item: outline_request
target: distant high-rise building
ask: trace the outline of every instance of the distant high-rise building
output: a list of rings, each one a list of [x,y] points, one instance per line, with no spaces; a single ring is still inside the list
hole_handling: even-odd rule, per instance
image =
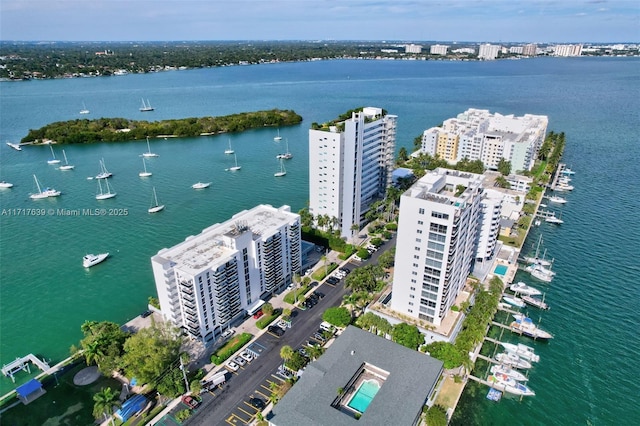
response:
[[[496,59],[500,50],[501,46],[497,45],[486,44],[482,44],[479,46],[478,57],[479,59],[492,60]]]
[[[513,54],[523,54],[524,48],[523,46],[512,46],[508,48],[508,53]]]
[[[481,160],[487,168],[496,169],[501,159],[509,160],[512,171],[523,170],[530,170],[534,163],[537,152],[544,140],[549,119],[545,116],[527,114],[521,117],[510,115],[492,114],[487,110],[470,109],[454,118],[444,120],[442,127],[429,128],[423,132],[421,151],[432,156],[437,155],[451,163],[457,162],[465,158],[472,160]]]
[[[554,56],[569,57],[577,56],[581,56],[582,53],[583,45],[579,44],[575,45],[570,44],[568,45],[556,45],[554,48]]]
[[[351,238],[364,219],[364,215],[372,203],[385,195],[386,189],[391,183],[394,160],[397,115],[388,115],[380,108],[366,107],[359,111],[351,113],[351,117],[341,121],[337,120],[318,128],[309,130],[309,186],[310,190],[309,211],[316,218],[321,217],[328,220],[324,227],[339,229],[342,237]]]
[[[405,46],[405,53],[413,53],[418,54],[422,52],[422,46],[420,45],[413,44],[409,44]]]
[[[480,223],[483,175],[439,168],[426,174],[401,196],[391,306],[394,311],[438,326],[464,287],[477,251],[478,235]],[[494,211],[491,207],[491,218]]]
[[[537,54],[537,45],[535,44],[525,44],[527,45],[523,46],[523,50],[522,54],[525,56],[536,56]]]
[[[490,259],[494,255],[497,244],[500,228],[501,212],[504,198],[504,194],[498,191],[491,189],[484,189],[480,203],[481,209],[480,209],[478,234],[476,248],[476,253],[475,257],[477,261],[482,261]]]
[[[435,55],[447,55],[447,51],[449,47],[450,46],[437,44],[435,45],[430,46],[430,54]]]
[[[262,303],[261,297],[285,288],[291,281],[294,274],[301,271],[301,235],[299,215],[292,213],[288,205],[277,208],[267,205],[259,205],[250,210],[241,212],[225,222],[210,226],[197,235],[188,237],[185,241],[170,248],[161,250],[151,258],[152,267],[162,314],[164,318],[182,329],[192,338],[207,344],[212,342],[236,319],[243,317],[253,306]]]

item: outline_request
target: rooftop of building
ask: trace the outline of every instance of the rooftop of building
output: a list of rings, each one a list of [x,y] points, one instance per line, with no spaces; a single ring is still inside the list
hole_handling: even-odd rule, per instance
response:
[[[438,168],[427,173],[414,184],[405,194],[405,195],[415,198],[419,198],[434,202],[458,207],[462,207],[469,198],[475,194],[475,189],[482,185],[483,175],[442,168]]]
[[[355,114],[359,114],[361,113],[365,116],[366,120],[377,120],[387,115],[387,111],[381,108],[375,107],[358,107],[345,112],[334,119],[320,124],[313,122],[311,128],[314,130],[331,131],[335,131],[343,129],[343,124],[344,122],[353,118]]]
[[[442,371],[442,362],[433,358],[352,326],[349,326],[336,340],[319,359],[308,365],[300,379],[273,409],[274,417],[270,419],[270,423],[277,426],[350,425],[358,426],[375,425],[412,425],[418,417],[427,398],[433,390]],[[349,380],[363,368],[383,373],[382,383],[379,390],[364,413],[358,419],[334,407],[339,388],[346,389]]]
[[[251,232],[254,240],[259,239],[265,234],[291,222],[297,215],[290,212],[290,207],[285,205],[279,208],[275,208],[269,205],[259,205],[251,209],[239,212],[227,221],[210,226],[197,235],[188,237],[182,242],[170,248],[165,248],[159,251],[157,256],[170,261],[191,272],[196,273],[219,258],[225,259],[236,251],[230,243],[230,241],[246,232]]]

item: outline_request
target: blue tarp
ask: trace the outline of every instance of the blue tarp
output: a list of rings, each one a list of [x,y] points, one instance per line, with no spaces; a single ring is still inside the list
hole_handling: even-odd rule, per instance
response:
[[[121,421],[125,422],[133,415],[137,413],[143,409],[147,403],[147,399],[142,395],[137,395],[125,401],[121,408],[115,414]]]
[[[33,379],[28,382],[15,389],[20,397],[26,398],[33,393],[39,391],[42,387],[42,385],[37,379]]]

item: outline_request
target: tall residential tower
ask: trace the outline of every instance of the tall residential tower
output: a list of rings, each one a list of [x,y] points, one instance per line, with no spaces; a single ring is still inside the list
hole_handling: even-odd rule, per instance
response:
[[[329,219],[334,229],[339,229],[342,237],[350,238],[355,234],[354,225],[360,226],[370,205],[385,195],[386,189],[390,184],[394,161],[397,115],[388,115],[380,108],[367,107],[350,113],[350,117],[344,117],[309,130],[309,181],[310,189],[309,212],[316,217],[321,216]]]

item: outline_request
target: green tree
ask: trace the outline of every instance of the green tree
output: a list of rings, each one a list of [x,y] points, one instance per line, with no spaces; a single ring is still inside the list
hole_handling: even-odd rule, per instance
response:
[[[294,351],[291,346],[287,345],[286,345],[281,348],[280,353],[280,357],[282,358],[285,363],[291,359],[293,357]]]
[[[407,161],[409,157],[407,151],[405,147],[401,147],[398,154],[398,161],[399,163],[403,163]]]
[[[351,321],[351,314],[346,308],[342,307],[330,307],[323,313],[322,318],[325,321],[333,325],[340,327],[346,327]]]
[[[152,327],[144,328],[139,331],[125,342],[124,349],[125,352],[122,358],[122,362],[126,372],[129,377],[136,377],[140,383],[148,383],[158,377],[177,359],[181,342],[178,332],[174,328],[167,326],[154,324]]]
[[[501,158],[498,163],[497,168],[498,172],[500,172],[502,176],[508,176],[511,172],[511,162],[503,158]]]
[[[424,337],[415,325],[411,325],[404,323],[400,323],[395,325],[391,331],[392,340],[397,343],[406,347],[416,350],[420,345],[424,343]]]
[[[426,351],[434,358],[443,361],[445,369],[451,369],[462,365],[465,356],[454,344],[447,342],[434,342],[425,346]]]
[[[425,419],[427,426],[446,426],[448,422],[446,412],[444,408],[438,405],[433,405],[435,406],[430,407],[425,415]]]
[[[105,419],[110,419],[113,423],[113,419],[112,417],[114,408],[120,407],[121,405],[119,401],[119,394],[108,386],[107,388],[101,388],[100,392],[96,393],[93,397],[94,403],[93,414],[96,419],[104,418]]]
[[[307,363],[307,359],[298,352],[294,350],[293,354],[289,360],[285,362],[285,366],[292,370],[293,371],[298,371],[304,367]]]
[[[264,303],[261,308],[265,316],[270,316],[273,314],[274,310],[274,309],[273,305],[267,302],[268,303]]]
[[[324,348],[319,345],[314,345],[314,346],[306,348],[308,355],[311,359],[311,360],[315,360],[321,356],[324,352]]]
[[[383,268],[389,268],[393,266],[395,261],[395,247],[382,253],[378,258],[378,265],[379,265]]]
[[[85,321],[81,326],[84,337],[80,342],[80,347],[83,349],[86,363],[90,365],[95,363],[104,375],[110,375],[118,366],[123,351],[124,343],[130,334],[123,331],[118,324],[107,321],[100,322],[94,321]]]

